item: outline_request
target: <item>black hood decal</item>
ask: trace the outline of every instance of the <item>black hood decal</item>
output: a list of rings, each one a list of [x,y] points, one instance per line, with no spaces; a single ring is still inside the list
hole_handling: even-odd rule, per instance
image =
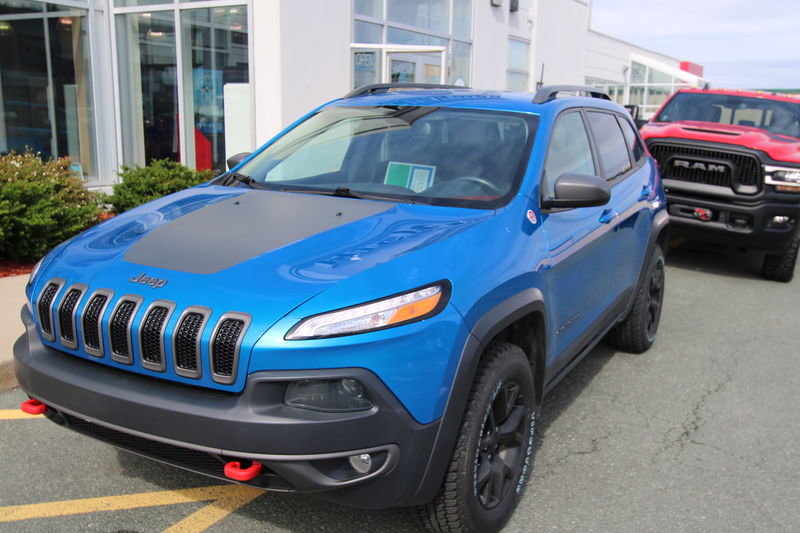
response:
[[[248,193],[197,210],[155,229],[132,245],[123,258],[129,262],[147,266],[197,274],[211,274],[231,267],[260,255],[323,232],[392,209],[394,204],[389,203],[316,195],[258,191],[248,191]]]

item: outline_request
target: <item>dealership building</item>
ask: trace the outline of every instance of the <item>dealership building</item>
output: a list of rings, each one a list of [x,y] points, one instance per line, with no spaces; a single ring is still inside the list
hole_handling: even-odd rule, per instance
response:
[[[224,169],[225,159],[234,153],[251,150],[313,108],[362,84],[384,82],[445,83],[494,90],[535,91],[539,84],[587,84],[605,89],[618,103],[639,105],[647,118],[676,88],[706,84],[701,66],[641,48],[591,29],[591,0],[176,0],[0,0],[0,153],[31,149],[45,156],[68,156],[89,187],[113,185],[121,166],[145,165],[154,159],[169,158],[198,169]]]

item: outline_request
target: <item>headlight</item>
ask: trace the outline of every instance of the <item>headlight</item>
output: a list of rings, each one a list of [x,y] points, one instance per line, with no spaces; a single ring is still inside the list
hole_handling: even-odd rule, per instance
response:
[[[46,254],[44,258],[43,256],[34,266],[29,276],[29,278],[27,284],[30,285],[32,284],[46,256]]]
[[[765,183],[777,186],[779,190],[788,190],[794,192],[800,192],[800,168],[794,168],[770,166],[764,166],[765,176]]]
[[[286,340],[297,340],[341,336],[393,327],[428,318],[439,312],[447,302],[450,285],[446,282],[439,283],[383,299],[335,311],[314,316],[304,319],[292,328],[286,336]]]

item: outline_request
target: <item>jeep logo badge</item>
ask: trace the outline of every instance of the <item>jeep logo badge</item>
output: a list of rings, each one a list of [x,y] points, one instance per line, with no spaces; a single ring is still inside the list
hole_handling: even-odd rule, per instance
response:
[[[674,159],[673,162],[673,166],[694,170],[699,170],[709,172],[714,172],[723,173],[726,171],[727,165],[719,164],[685,161],[687,160]]]
[[[167,284],[167,280],[153,277],[147,276],[143,273],[135,277],[132,277],[128,280],[132,283],[138,283],[149,286],[155,289],[163,287]]]

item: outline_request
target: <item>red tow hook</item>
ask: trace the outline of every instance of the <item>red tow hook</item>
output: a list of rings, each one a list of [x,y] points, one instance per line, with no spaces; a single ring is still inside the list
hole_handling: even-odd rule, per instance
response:
[[[224,469],[224,475],[229,478],[238,481],[244,482],[252,480],[260,474],[262,466],[259,462],[253,461],[251,465],[247,468],[242,468],[240,461],[232,461],[225,464]]]
[[[28,414],[33,415],[39,415],[44,414],[47,410],[47,406],[35,399],[30,399],[26,401],[21,403],[20,407],[22,411]]]

